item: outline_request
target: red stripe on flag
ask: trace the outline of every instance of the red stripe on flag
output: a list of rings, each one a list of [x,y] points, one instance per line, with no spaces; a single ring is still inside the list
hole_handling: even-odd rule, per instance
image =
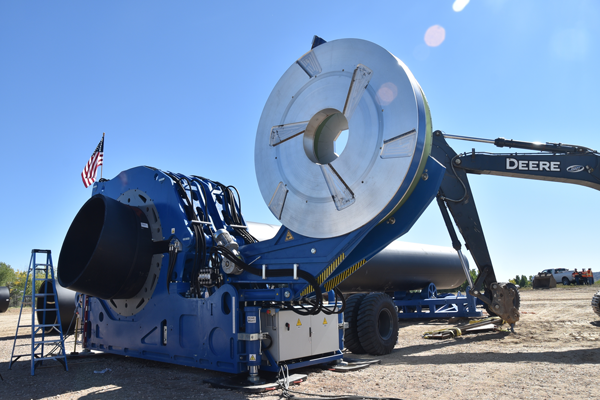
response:
[[[103,164],[103,154],[104,136],[88,161],[81,174],[82,179],[83,183],[86,188],[96,181],[97,174],[97,168]]]

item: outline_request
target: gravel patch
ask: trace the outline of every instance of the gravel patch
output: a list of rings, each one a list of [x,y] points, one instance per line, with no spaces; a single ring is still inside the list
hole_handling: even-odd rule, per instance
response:
[[[600,318],[593,311],[590,304],[597,287],[562,287],[556,289],[523,291],[521,305],[522,317],[516,328],[516,333],[498,332],[481,333],[443,340],[427,340],[420,337],[424,332],[456,325],[462,321],[451,323],[447,320],[418,321],[400,321],[399,340],[392,353],[379,358],[382,363],[359,371],[340,373],[318,368],[310,368],[297,371],[308,375],[307,381],[291,389],[295,391],[317,395],[348,395],[408,399],[550,399],[571,398],[600,399],[598,368],[600,361]],[[68,373],[59,364],[51,361],[36,370],[36,375],[31,377],[29,358],[20,360],[8,371],[19,310],[11,309],[0,316],[0,397],[8,399],[183,399],[191,398],[222,399],[280,399],[281,390],[260,394],[252,394],[213,388],[203,381],[208,378],[228,376],[220,373],[127,357],[103,355],[70,360]],[[73,351],[73,338],[66,342],[67,352]],[[19,344],[29,344],[29,338],[18,339]],[[107,368],[111,370],[103,374],[93,373]],[[303,398],[317,398],[306,394],[296,394]],[[374,358],[347,354],[353,358]]]

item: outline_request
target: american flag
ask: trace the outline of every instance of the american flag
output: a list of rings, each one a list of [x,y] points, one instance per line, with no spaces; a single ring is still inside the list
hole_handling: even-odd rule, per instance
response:
[[[99,166],[103,164],[103,157],[104,139],[104,135],[103,137],[94,151],[91,157],[88,161],[81,175],[83,183],[86,188],[95,182],[97,174],[97,170]]]

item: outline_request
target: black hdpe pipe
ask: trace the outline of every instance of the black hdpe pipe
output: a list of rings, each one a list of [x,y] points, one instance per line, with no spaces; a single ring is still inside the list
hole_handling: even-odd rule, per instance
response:
[[[10,300],[10,293],[8,287],[0,287],[0,313],[6,312],[9,306]]]
[[[44,281],[40,287],[38,293],[43,294],[51,294],[51,296],[38,297],[36,305],[37,310],[36,314],[37,320],[39,324],[58,324],[58,316],[60,316],[62,330],[63,334],[74,332],[75,326],[75,322],[73,318],[75,312],[76,306],[75,300],[76,292],[62,287],[56,283],[56,288],[57,296],[53,295],[54,293],[52,286],[49,281]],[[54,330],[50,327],[45,329],[46,333],[50,333]],[[42,311],[46,309],[51,311]]]
[[[415,290],[427,288],[430,283],[434,283],[437,289],[451,289],[456,288],[462,284],[466,278],[457,252],[451,248],[394,241],[357,271],[351,275],[338,286],[341,291],[345,293],[368,292],[372,291],[383,292],[390,292],[408,290]],[[469,262],[464,259],[466,266]]]
[[[139,208],[127,205],[98,193],[85,203],[76,216],[67,233],[60,253],[58,267],[58,280],[60,285],[71,290],[107,300],[112,299],[126,299],[134,297],[143,287],[150,269],[153,252],[153,244],[149,225],[146,216]]]
[[[437,289],[454,289],[461,285],[466,278],[458,255],[454,248],[394,241],[340,284],[338,288],[345,293],[370,292],[390,292],[406,290],[415,290],[427,288],[430,283],[434,283]],[[251,234],[262,241],[274,237],[281,227],[280,226],[251,222],[247,222]],[[464,262],[468,265],[466,258]]]

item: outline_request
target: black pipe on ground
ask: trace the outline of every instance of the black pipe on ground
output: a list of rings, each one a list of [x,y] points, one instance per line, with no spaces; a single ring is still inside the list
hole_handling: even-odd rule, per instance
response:
[[[56,283],[56,289],[57,295],[54,295],[51,283],[45,280],[40,287],[38,293],[43,294],[51,294],[50,296],[38,297],[36,304],[37,310],[36,317],[39,324],[58,324],[58,316],[60,316],[62,330],[63,334],[74,332],[75,326],[75,321],[74,317],[76,306],[76,292],[62,287]],[[48,333],[52,333],[52,327],[44,329]],[[43,311],[47,309],[52,311]],[[56,298],[58,296],[58,302]]]
[[[6,312],[9,306],[10,300],[10,293],[8,287],[0,287],[0,313]]]
[[[426,288],[430,283],[434,283],[437,289],[451,289],[456,288],[464,282],[466,278],[457,252],[452,247],[446,247],[394,241],[340,284],[338,288],[345,293],[370,292],[391,292],[405,290],[416,290]],[[251,234],[260,240],[267,240],[275,236],[281,226],[251,222],[247,222]],[[468,265],[466,258],[464,262]]]
[[[434,283],[437,289],[454,289],[461,285],[466,279],[458,254],[454,248],[394,241],[340,284],[338,288],[345,293],[370,292],[390,292],[408,290],[415,290],[427,288],[430,283]],[[466,258],[464,262],[468,265]]]

